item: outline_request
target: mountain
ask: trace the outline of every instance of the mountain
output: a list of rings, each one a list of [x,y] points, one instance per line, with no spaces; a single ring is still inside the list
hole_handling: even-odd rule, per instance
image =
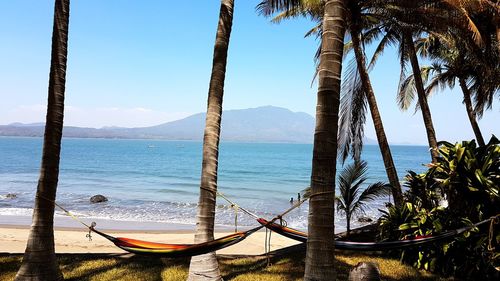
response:
[[[255,108],[224,111],[222,116],[221,137],[222,141],[274,142],[311,143],[313,139],[315,121],[313,117],[306,113],[300,112],[293,112],[284,108],[269,106]],[[205,113],[198,113],[182,119],[161,124],[156,126],[136,128],[106,127],[100,129],[65,126],[63,132],[65,137],[96,138],[124,138],[180,140],[202,140],[205,122]],[[27,124],[14,123],[7,125],[0,125],[0,136],[19,136],[42,137],[44,132],[44,123]],[[365,139],[366,144],[374,143],[373,139]]]

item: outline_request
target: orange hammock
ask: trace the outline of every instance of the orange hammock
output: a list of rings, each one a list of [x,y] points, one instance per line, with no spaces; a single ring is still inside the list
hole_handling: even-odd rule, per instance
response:
[[[207,253],[222,249],[240,242],[250,235],[263,227],[262,225],[244,232],[237,232],[208,242],[196,244],[170,244],[158,243],[120,237],[114,237],[97,230],[92,225],[89,230],[107,239],[112,242],[118,247],[128,252],[137,254],[158,256],[165,257],[170,257],[193,256]]]
[[[128,252],[137,254],[158,256],[163,257],[170,257],[193,256],[213,252],[235,244],[240,242],[250,235],[263,227],[262,225],[243,232],[238,232],[207,242],[196,244],[172,244],[158,243],[122,237],[114,237],[95,229],[96,223],[94,222],[90,225],[87,224],[74,215],[66,209],[58,204],[54,201],[41,196],[40,197],[51,202],[63,211],[69,216],[89,229],[89,234],[86,236],[91,240],[91,231],[101,236],[115,244],[118,247]]]

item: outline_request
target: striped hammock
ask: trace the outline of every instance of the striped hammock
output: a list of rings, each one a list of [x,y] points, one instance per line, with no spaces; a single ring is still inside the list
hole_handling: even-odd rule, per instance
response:
[[[105,238],[113,243],[118,247],[128,252],[136,254],[166,257],[179,257],[200,255],[222,249],[240,242],[250,235],[263,227],[262,225],[244,232],[238,232],[207,242],[196,244],[170,244],[158,243],[120,237],[114,237],[97,230],[94,227],[90,228],[91,231]]]

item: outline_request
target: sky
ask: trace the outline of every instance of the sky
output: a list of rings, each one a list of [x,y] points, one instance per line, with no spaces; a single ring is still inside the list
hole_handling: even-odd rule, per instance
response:
[[[205,111],[220,1],[106,0],[71,0],[65,111],[65,125],[89,127],[117,126],[132,127],[156,125]],[[250,0],[236,1],[229,50],[223,106],[225,110],[249,108],[270,105],[282,107],[315,115],[317,84],[311,84],[315,68],[313,58],[319,43],[315,38],[304,38],[304,34],[314,25],[305,18],[274,24],[256,13],[255,8],[259,1]],[[45,118],[54,4],[53,0],[0,0],[0,75],[0,124],[43,122]],[[395,50],[391,49],[384,54],[371,74],[371,78],[388,138],[390,143],[426,144],[426,136],[420,112],[401,112],[396,105],[396,93],[399,76],[399,64]],[[434,94],[429,100],[438,140],[456,141],[474,138],[458,88]],[[479,124],[486,139],[492,134],[500,135],[500,109],[497,99],[492,110],[487,112]],[[366,136],[375,139],[372,121],[367,117]]]

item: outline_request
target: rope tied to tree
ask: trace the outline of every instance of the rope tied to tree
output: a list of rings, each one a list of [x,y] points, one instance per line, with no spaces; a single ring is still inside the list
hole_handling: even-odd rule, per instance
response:
[[[45,197],[37,193],[36,196],[37,197],[41,198],[48,201],[52,203],[64,212],[69,216],[86,227],[87,228],[91,229],[91,226],[90,226],[81,220],[66,209],[57,203],[53,200]]]
[[[71,213],[71,212],[66,209],[53,200],[41,195],[37,193],[35,196],[50,202],[56,206],[60,209],[67,215],[71,218],[83,225],[87,228],[89,229],[89,233],[85,236],[90,240],[88,241],[92,241],[92,234],[91,234],[93,230],[96,225],[96,222],[92,222],[90,226]]]

